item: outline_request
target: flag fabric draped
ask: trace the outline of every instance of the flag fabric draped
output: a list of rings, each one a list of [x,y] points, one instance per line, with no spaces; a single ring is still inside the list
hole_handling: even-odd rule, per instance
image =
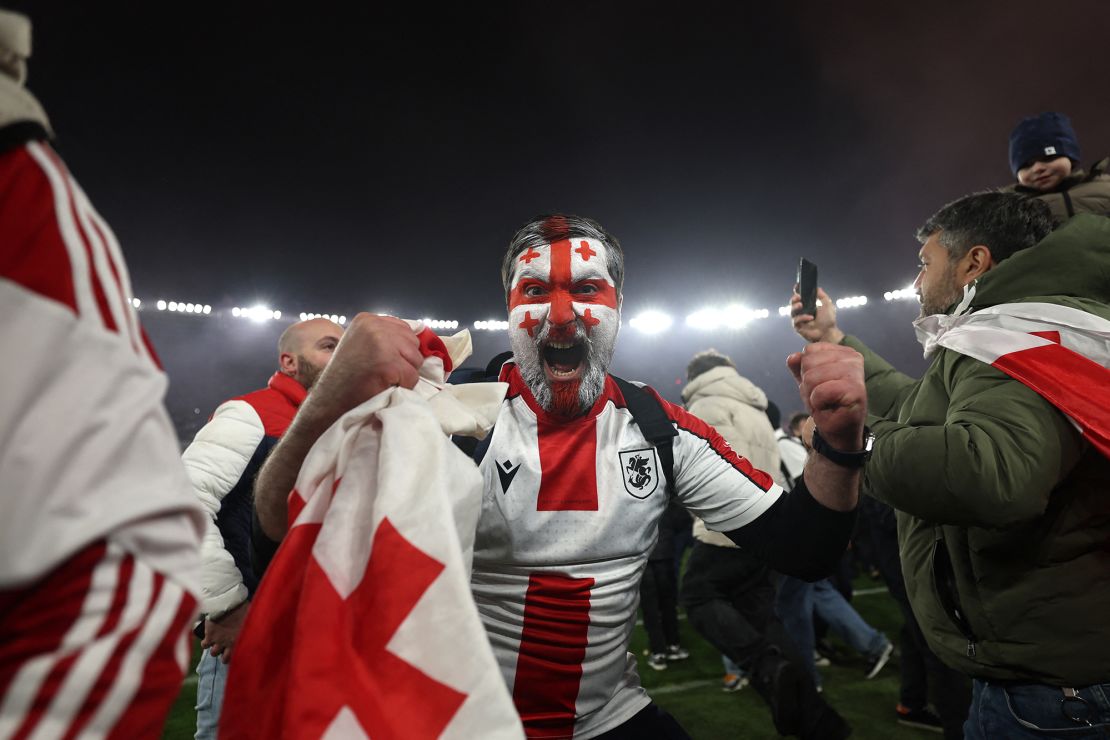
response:
[[[967,314],[955,316],[939,315],[925,317],[914,323],[927,357],[941,346],[989,364],[1031,388],[1071,419],[1086,439],[1104,455],[1110,457],[1110,321],[1079,309],[1048,303],[1031,302],[1001,304]]]
[[[469,333],[441,339],[414,322],[426,358],[416,390],[390,388],[345,415],[316,442],[306,459],[289,500],[290,528],[254,599],[232,660],[220,728],[222,738],[269,737],[310,738],[521,738],[524,734],[468,589],[470,563],[483,486],[476,464],[449,441],[448,434],[485,435],[494,423],[506,386],[497,382],[445,387],[445,376],[470,353]]]

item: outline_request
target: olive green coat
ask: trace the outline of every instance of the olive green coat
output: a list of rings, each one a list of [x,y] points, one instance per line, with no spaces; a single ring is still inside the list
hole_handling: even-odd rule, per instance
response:
[[[865,491],[897,509],[902,566],[912,607],[934,652],[951,667],[974,677],[1042,682],[1060,687],[1110,681],[1110,462],[1082,439],[1069,420],[1032,390],[985,363],[941,348],[923,377],[916,381],[898,372],[853,336],[843,342],[864,354],[871,427],[878,438],[865,477]],[[972,309],[1008,302],[1037,301],[1068,305],[1110,319],[1110,219],[1082,214],[1036,245],[1004,261],[980,279]]]

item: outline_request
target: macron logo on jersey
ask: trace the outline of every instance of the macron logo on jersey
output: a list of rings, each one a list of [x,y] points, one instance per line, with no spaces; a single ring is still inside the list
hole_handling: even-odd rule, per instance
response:
[[[513,466],[510,460],[507,459],[502,462],[497,462],[497,470],[503,492],[506,493],[508,488],[511,484],[520,467],[520,464]]]

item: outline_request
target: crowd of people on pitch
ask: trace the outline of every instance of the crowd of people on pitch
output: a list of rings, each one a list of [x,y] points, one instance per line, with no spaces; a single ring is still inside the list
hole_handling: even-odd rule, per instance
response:
[[[859,654],[866,679],[885,669],[896,646],[858,616],[836,576],[850,542],[865,553],[901,609],[901,692],[893,718],[955,738],[1098,737],[1110,733],[1110,420],[1110,279],[1110,178],[1106,158],[1085,172],[1068,117],[1047,112],[1020,122],[1009,140],[1012,187],[960,197],[936,211],[917,229],[921,315],[913,328],[931,362],[920,380],[902,374],[838,323],[834,301],[821,289],[813,312],[794,294],[790,322],[805,346],[787,359],[803,407],[782,430],[775,406],[721,352],[699,352],[688,365],[683,407],[610,373],[625,285],[625,248],[596,220],[565,214],[537,216],[515,232],[500,263],[512,355],[457,381],[502,382],[495,422],[449,449],[472,459],[482,480],[468,589],[516,713],[481,736],[676,740],[690,736],[642,687],[628,647],[640,604],[651,644],[642,666],[657,670],[688,657],[677,632],[676,605],[724,660],[726,690],[751,686],[780,734],[808,738],[847,738],[851,725],[826,699],[820,669],[823,634],[834,634]],[[200,639],[196,738],[215,738],[223,715],[271,711],[280,701],[246,708],[222,701],[258,596],[287,586],[265,575],[290,527],[290,495],[308,452],[335,423],[378,395],[417,387],[431,355],[423,327],[391,317],[361,313],[345,328],[323,318],[294,323],[278,339],[276,370],[263,387],[221,403],[181,456],[162,401],[167,380],[131,306],[131,283],[116,239],[53,148],[50,121],[24,85],[31,38],[26,18],[0,10],[0,300],[4,345],[20,348],[2,398],[0,560],[0,736],[157,736],[182,683],[191,630]],[[382,459],[415,454],[381,446]],[[335,664],[339,677],[364,656]]]

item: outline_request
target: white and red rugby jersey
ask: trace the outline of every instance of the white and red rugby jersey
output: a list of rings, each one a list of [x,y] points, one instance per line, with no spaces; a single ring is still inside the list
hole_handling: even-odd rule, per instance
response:
[[[636,615],[641,575],[657,537],[657,524],[670,495],[655,448],[644,439],[613,379],[607,378],[603,393],[587,415],[568,421],[553,418],[537,405],[515,365],[507,364],[500,375],[510,386],[480,468],[486,486],[473,559],[472,590],[495,654],[530,738],[589,738],[622,724],[651,701],[640,685],[634,657],[626,651]],[[738,456],[710,426],[660,398],[660,402],[679,433],[672,444],[678,500],[713,530],[736,530],[763,514],[783,492],[768,475]]]

